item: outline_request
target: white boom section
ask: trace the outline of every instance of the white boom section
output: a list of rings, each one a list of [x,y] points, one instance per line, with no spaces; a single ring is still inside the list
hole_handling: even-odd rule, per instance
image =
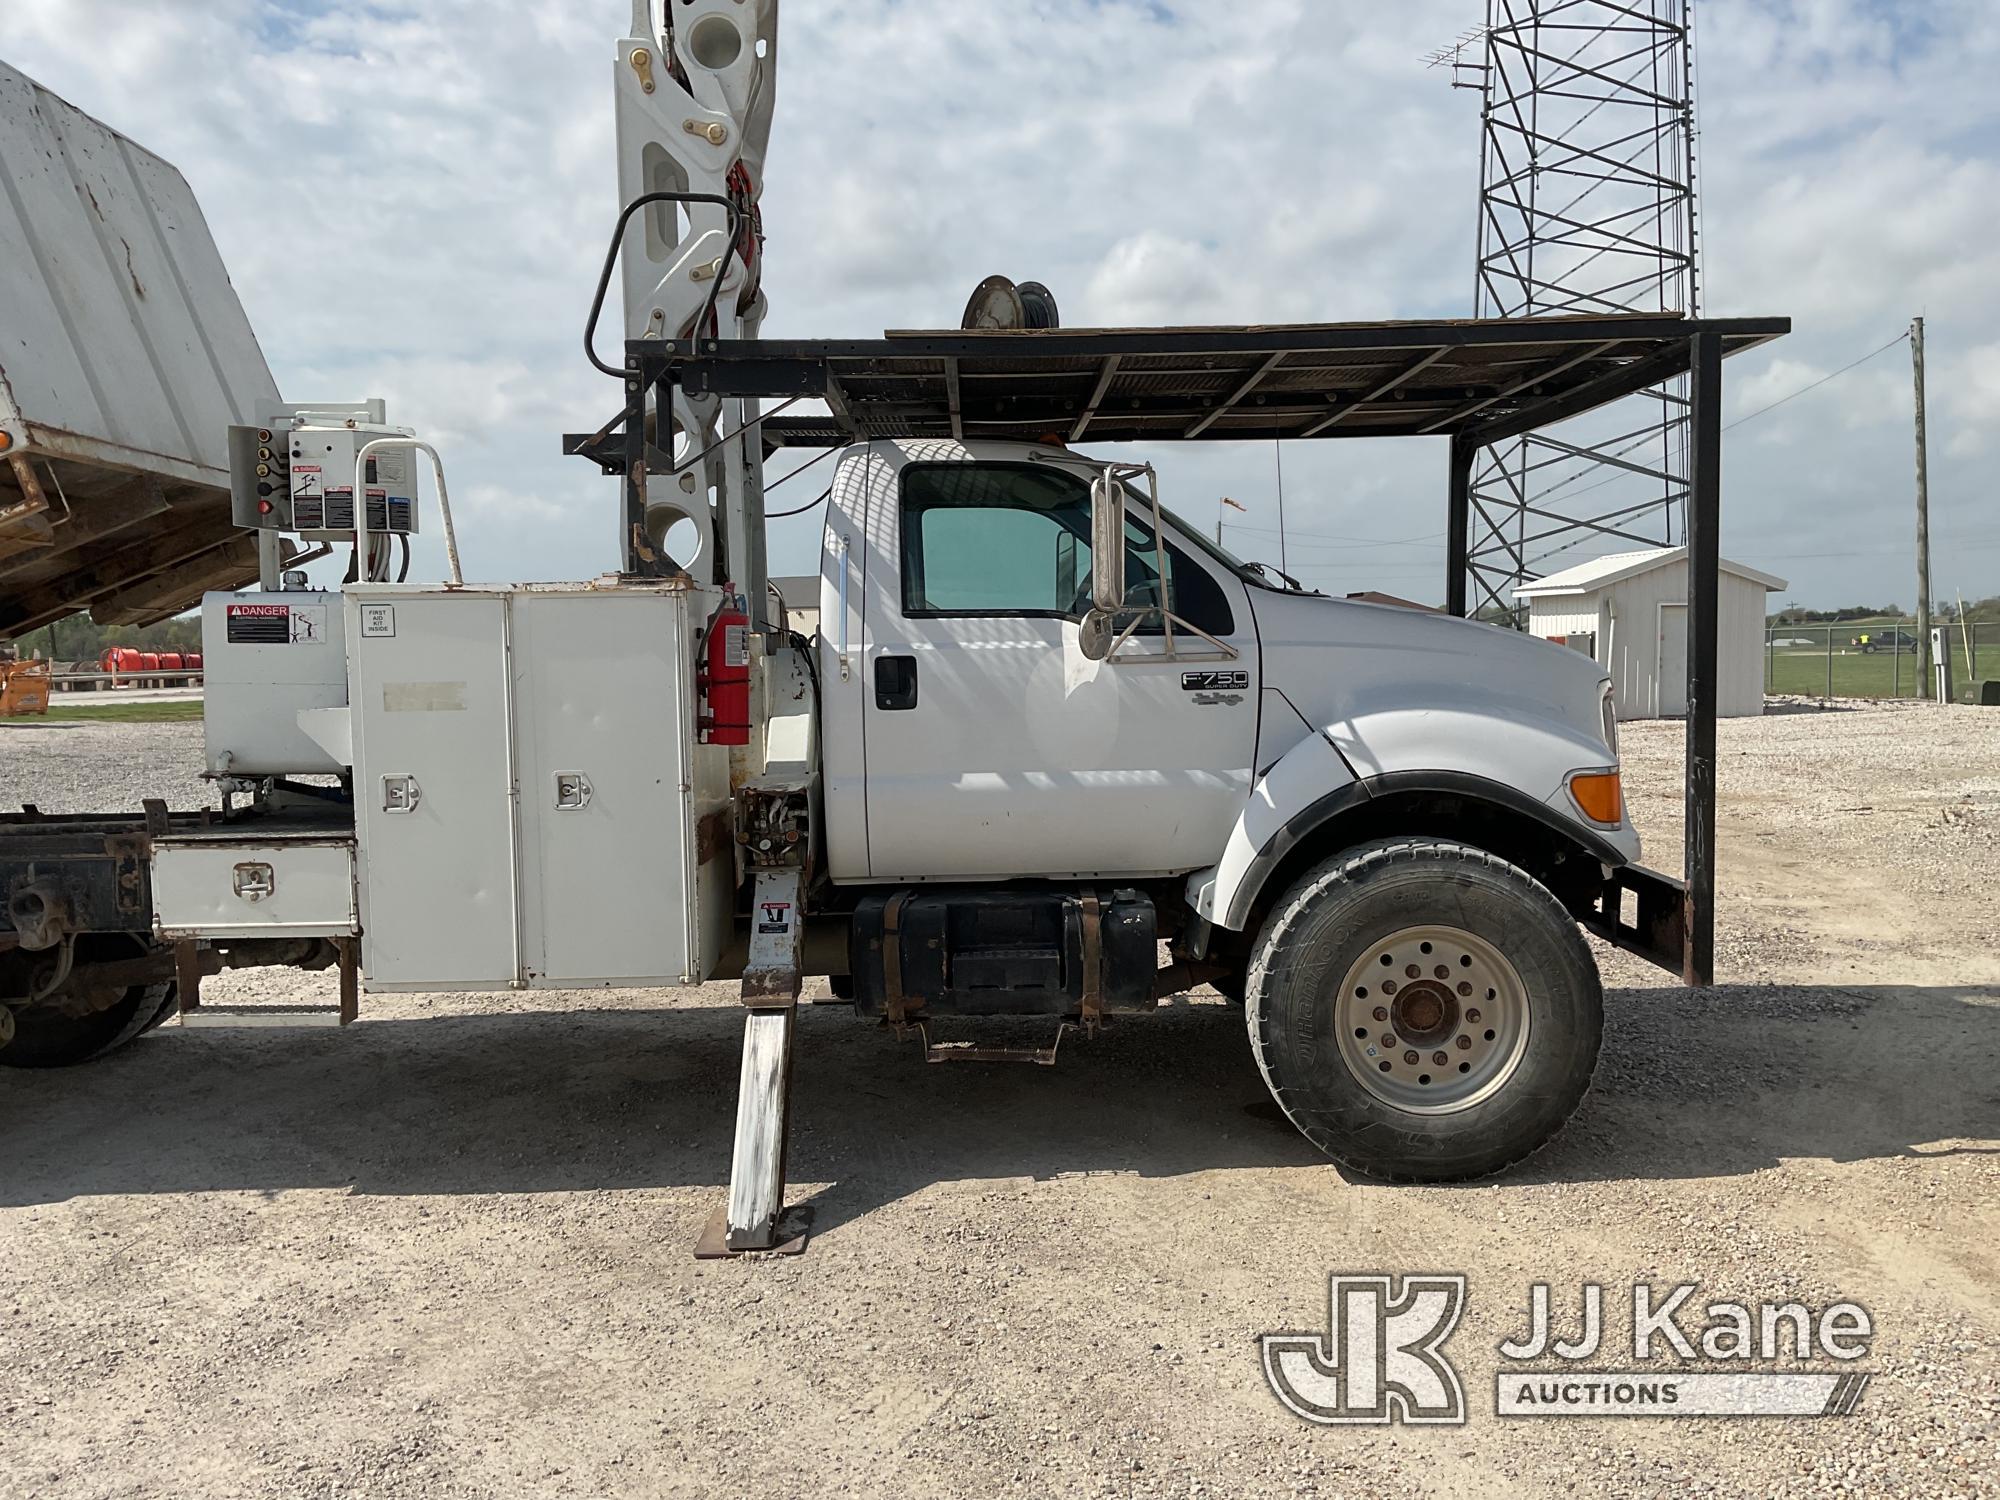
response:
[[[757,206],[775,97],[778,0],[634,0],[631,34],[619,43],[615,88],[620,207],[649,192],[708,193],[738,205],[738,248],[730,254],[728,210],[716,203],[652,204],[632,219],[620,256],[626,337],[671,339],[711,331],[694,327],[715,290],[713,337],[755,338],[765,313]],[[693,521],[700,549],[675,561],[699,578],[736,584],[758,629],[766,623],[761,441],[754,427],[758,401],[677,398],[670,416],[662,414],[656,442],[674,455],[675,470],[648,478],[647,531],[655,548],[683,516]],[[717,447],[719,437],[741,430],[741,436]]]

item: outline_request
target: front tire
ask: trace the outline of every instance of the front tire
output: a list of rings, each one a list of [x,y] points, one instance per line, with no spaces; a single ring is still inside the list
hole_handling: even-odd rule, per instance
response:
[[[1406,839],[1363,845],[1319,865],[1288,892],[1266,921],[1249,964],[1245,1012],[1253,1054],[1277,1102],[1302,1133],[1330,1157],[1364,1174],[1400,1181],[1448,1181],[1486,1176],[1519,1161],[1553,1139],[1587,1091],[1602,1037],[1602,989],[1594,961],[1571,916],[1548,890],[1522,870],[1484,851],[1442,840]]]

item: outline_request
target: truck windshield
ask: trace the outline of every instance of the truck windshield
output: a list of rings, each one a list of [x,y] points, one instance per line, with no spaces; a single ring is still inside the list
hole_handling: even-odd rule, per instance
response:
[[[1163,503],[1161,510],[1163,518],[1185,543],[1196,548],[1223,566],[1248,585],[1278,592],[1318,593],[1286,579],[1266,564],[1240,559]],[[1151,498],[1134,485],[1127,481],[1127,514],[1139,518],[1150,518]]]

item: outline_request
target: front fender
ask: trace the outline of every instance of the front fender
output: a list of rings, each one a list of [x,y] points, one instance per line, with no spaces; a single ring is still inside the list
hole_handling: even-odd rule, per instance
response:
[[[1381,795],[1413,791],[1449,793],[1503,806],[1565,835],[1607,866],[1635,863],[1639,856],[1639,838],[1627,819],[1614,829],[1585,822],[1569,798],[1566,779],[1573,771],[1610,765],[1614,759],[1603,744],[1557,720],[1479,709],[1391,709],[1343,720],[1301,740],[1259,779],[1215,866],[1190,875],[1186,895],[1195,913],[1218,927],[1242,931],[1264,883],[1287,853],[1329,820]]]
[[[1314,732],[1287,751],[1257,780],[1216,865],[1193,873],[1187,882],[1187,901],[1199,916],[1216,925],[1240,930],[1247,920],[1249,906],[1270,869],[1305,833],[1346,808],[1367,799],[1368,793],[1325,735]]]

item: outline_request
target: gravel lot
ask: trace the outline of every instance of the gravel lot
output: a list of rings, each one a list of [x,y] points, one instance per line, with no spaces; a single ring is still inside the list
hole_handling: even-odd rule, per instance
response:
[[[0,1079],[0,1496],[1315,1495],[2000,1494],[2000,713],[1844,704],[1721,726],[1721,985],[1694,993],[1607,951],[1608,1027],[1597,1087],[1561,1141],[1501,1181],[1466,1188],[1391,1188],[1351,1179],[1317,1159],[1268,1103],[1234,1011],[1204,989],[1041,1068],[935,1068],[835,1006],[802,1012],[792,1194],[817,1203],[818,1233],[802,1259],[696,1264],[688,1253],[725,1180],[740,1025],[727,985],[688,995],[364,998],[364,1022],[343,1034],[163,1032],[93,1069]],[[1592,1278],[1620,1310],[1632,1280],[1701,1283],[1697,1298],[1858,1300],[1874,1313],[1873,1382],[1854,1416],[1823,1420],[1504,1421],[1493,1416],[1496,1343],[1524,1329],[1528,1285],[1547,1280],[1560,1312]],[[1255,1335],[1325,1325],[1327,1271],[1466,1271],[1471,1303],[1450,1345],[1471,1399],[1467,1428],[1306,1428],[1265,1389]],[[200,799],[197,725],[0,728],[0,800],[62,809]],[[1679,725],[1627,726],[1628,788],[1654,864],[1678,868]],[[239,996],[289,994],[331,982],[257,970],[217,984]],[[1599,1365],[1630,1362],[1627,1330],[1611,1317]]]

